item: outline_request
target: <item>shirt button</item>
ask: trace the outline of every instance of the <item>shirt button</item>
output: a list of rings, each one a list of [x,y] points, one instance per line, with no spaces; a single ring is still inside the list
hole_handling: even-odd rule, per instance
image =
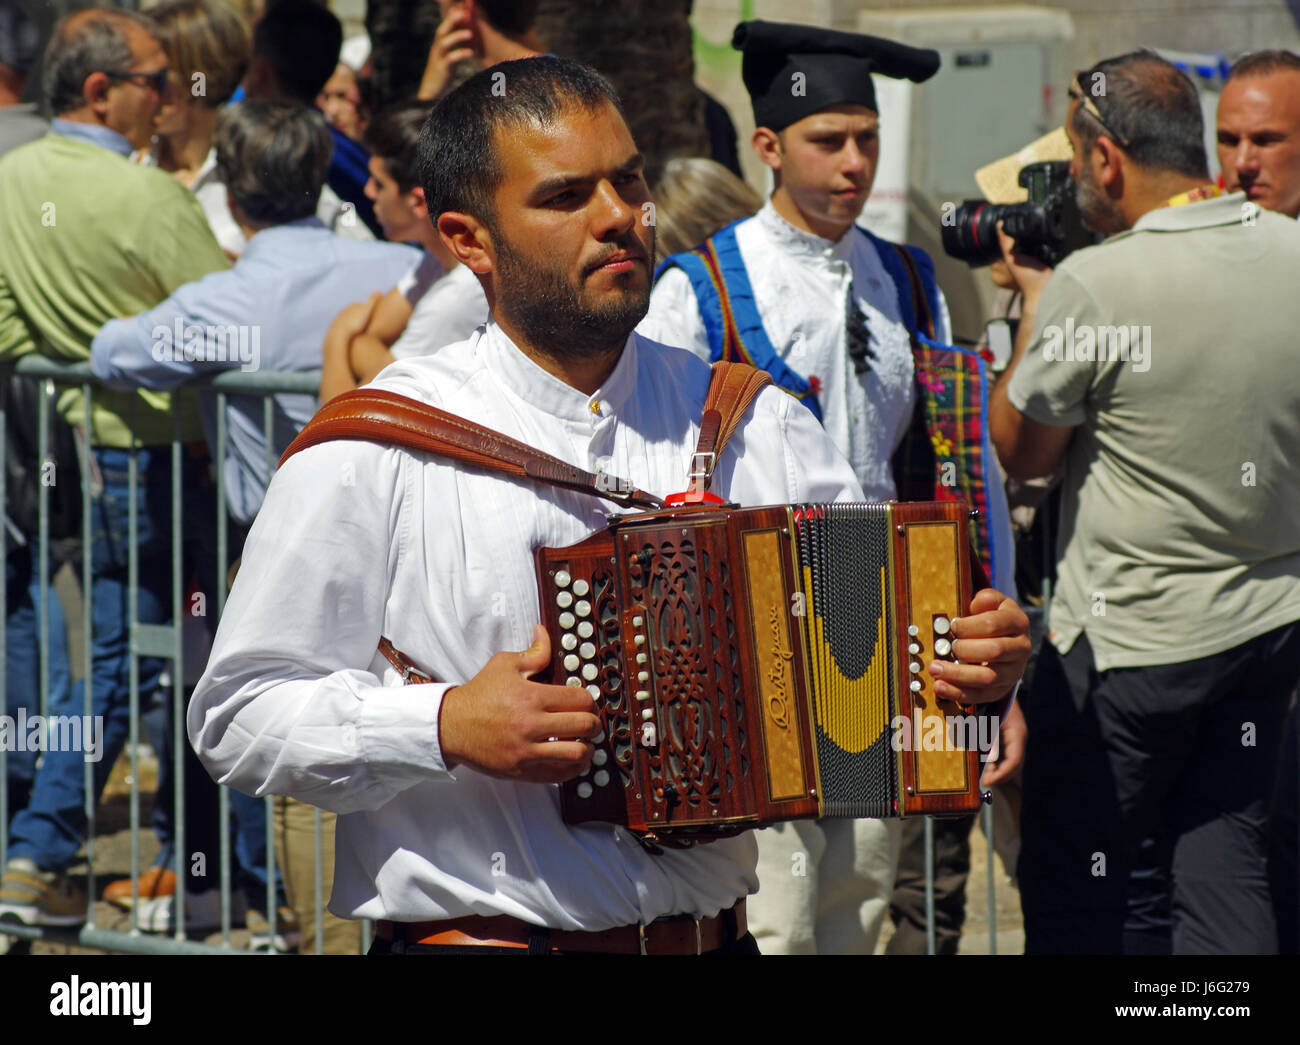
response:
[[[592,414],[599,416],[601,413],[601,405],[599,401],[594,400],[589,403],[589,408]]]

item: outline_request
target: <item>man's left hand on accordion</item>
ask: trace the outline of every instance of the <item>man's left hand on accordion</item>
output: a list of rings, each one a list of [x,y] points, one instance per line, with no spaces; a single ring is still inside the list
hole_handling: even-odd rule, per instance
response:
[[[926,666],[934,679],[935,694],[940,697],[968,704],[984,704],[1004,699],[1023,675],[1031,650],[1028,619],[1014,600],[991,588],[977,592],[971,602],[969,615],[951,621],[955,639],[952,650],[957,662],[936,659]]]

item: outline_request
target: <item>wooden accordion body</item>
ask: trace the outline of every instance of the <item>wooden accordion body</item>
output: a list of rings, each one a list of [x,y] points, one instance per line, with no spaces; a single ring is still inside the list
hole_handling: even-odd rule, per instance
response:
[[[967,611],[971,597],[967,509],[963,502],[810,504],[753,508],[701,505],[617,517],[610,527],[571,547],[535,551],[542,615],[555,652],[547,681],[589,688],[604,725],[590,770],[561,788],[565,822],[611,821],[657,839],[708,838],[774,822],[811,817],[884,817],[971,812],[979,807],[979,763],[974,741],[949,728],[959,706],[936,699],[927,666],[932,659],[951,659],[951,618]],[[907,722],[905,743],[894,742],[899,717]],[[949,743],[923,745],[941,727]]]

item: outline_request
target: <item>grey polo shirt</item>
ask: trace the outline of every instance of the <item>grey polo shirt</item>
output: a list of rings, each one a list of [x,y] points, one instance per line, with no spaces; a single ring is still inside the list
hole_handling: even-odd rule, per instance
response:
[[[1050,608],[1050,639],[1064,653],[1086,632],[1099,670],[1180,662],[1210,656],[1300,618],[1300,246],[1300,227],[1291,219],[1252,207],[1241,193],[1146,213],[1130,230],[1067,257],[1051,278],[1040,301],[1032,342],[1009,382],[1009,401],[1033,421],[1076,429],[1068,450],[1058,551],[1058,581]]]

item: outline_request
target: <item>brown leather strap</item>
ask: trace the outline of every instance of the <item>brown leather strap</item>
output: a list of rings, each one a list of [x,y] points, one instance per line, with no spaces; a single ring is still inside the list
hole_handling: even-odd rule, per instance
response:
[[[630,483],[612,476],[598,476],[546,454],[491,429],[401,395],[383,390],[360,389],[342,394],[323,406],[292,442],[280,459],[281,467],[295,453],[322,442],[337,439],[359,439],[437,455],[477,467],[593,495],[628,505],[651,509],[663,507],[661,499],[634,488]]]
[[[404,684],[424,684],[431,683],[436,680],[419,671],[412,661],[403,653],[395,648],[391,641],[385,637],[381,637],[378,646],[378,650],[401,675]]]
[[[730,910],[712,918],[698,919],[686,915],[661,918],[645,926],[632,925],[596,932],[545,930],[546,947],[551,951],[618,954],[697,954],[723,948],[748,933],[744,899]],[[528,949],[539,934],[539,927],[508,916],[469,916],[455,919],[414,923],[379,921],[376,926],[376,937],[385,941],[400,939],[406,943],[439,946],[475,946]],[[729,925],[728,913],[734,913],[734,927]]]
[[[721,361],[713,364],[711,380],[706,398],[699,436],[689,478],[689,488],[693,490],[707,490],[718,459],[755,397],[772,380],[769,374],[746,364]]]

